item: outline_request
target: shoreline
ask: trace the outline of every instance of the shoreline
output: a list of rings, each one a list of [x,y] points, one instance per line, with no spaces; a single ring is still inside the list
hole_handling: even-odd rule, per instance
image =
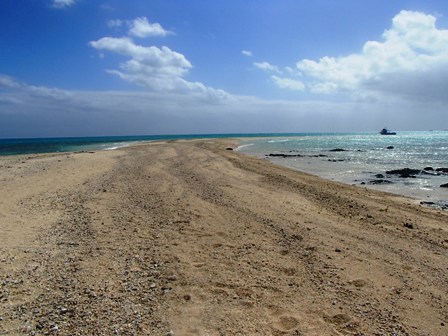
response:
[[[157,142],[92,153],[63,153],[1,157],[0,223],[1,227],[0,262],[1,299],[0,304],[0,334],[43,334],[56,332],[60,335],[113,334],[165,335],[240,334],[282,335],[391,334],[404,335],[421,334],[446,335],[448,319],[448,230],[446,213],[416,205],[408,198],[331,181],[276,165],[226,148],[236,148],[238,139],[208,139]]]
[[[419,201],[423,204],[444,210],[448,209],[448,196],[447,189],[442,187],[448,182],[448,174],[444,173],[437,174],[427,171],[425,167],[435,172],[436,168],[447,170],[439,158],[433,162],[429,161],[415,165],[402,157],[403,149],[400,145],[395,143],[395,149],[402,154],[394,154],[394,146],[386,146],[383,142],[381,147],[377,142],[370,147],[363,145],[363,141],[353,140],[358,142],[354,145],[349,141],[344,145],[345,138],[330,141],[325,145],[314,143],[308,139],[291,137],[283,139],[267,139],[263,141],[250,142],[245,139],[240,139],[241,143],[236,150],[246,154],[284,166],[294,170],[310,173],[322,178],[343,183],[396,194],[412,198]],[[388,171],[396,171],[404,170],[421,171],[411,176],[388,175]],[[386,158],[394,158],[395,164],[390,164]],[[384,153],[384,159],[379,153]],[[308,141],[309,145],[302,145]],[[416,168],[410,169],[404,167]],[[313,146],[317,146],[317,150]],[[399,161],[403,161],[400,165]],[[430,166],[434,165],[434,169]]]

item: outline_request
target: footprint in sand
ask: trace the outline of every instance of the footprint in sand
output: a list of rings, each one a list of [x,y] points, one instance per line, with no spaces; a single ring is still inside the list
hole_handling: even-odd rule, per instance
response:
[[[349,283],[358,288],[362,288],[368,286],[368,284],[369,284],[367,280],[361,279],[357,279],[349,281]]]
[[[283,315],[284,316],[280,316],[277,320],[273,322],[272,327],[276,330],[280,331],[281,332],[289,332],[295,330],[298,326],[299,325],[299,321],[295,318],[291,316]]]
[[[350,317],[348,315],[344,314],[335,314],[337,315],[329,316],[325,316],[324,319],[325,320],[331,323],[339,326],[345,324],[346,324],[351,321]]]

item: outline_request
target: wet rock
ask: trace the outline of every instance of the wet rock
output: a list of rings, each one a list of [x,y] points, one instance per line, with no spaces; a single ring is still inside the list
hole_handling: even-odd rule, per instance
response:
[[[434,171],[434,168],[429,166],[430,167],[426,167],[422,170],[427,171]]]
[[[342,152],[349,151],[341,148],[336,148],[334,149],[328,150],[331,152]]]
[[[402,169],[398,169],[394,170],[386,171],[386,174],[393,175],[401,175],[398,177],[403,178],[414,178],[417,176],[414,176],[421,173],[421,170],[417,169],[405,168]]]
[[[271,153],[266,156],[273,157],[279,157],[283,158],[296,157],[303,157],[303,155],[299,154],[289,154],[275,153]]]
[[[394,146],[388,146],[387,148],[388,150],[393,149],[394,149]]]
[[[446,183],[439,186],[442,188],[448,188],[448,183]]]
[[[448,168],[437,168],[436,171],[439,172],[443,173],[448,174]]]
[[[384,179],[379,179],[377,180],[372,180],[368,182],[368,184],[373,185],[391,184],[393,183],[392,181]]]
[[[383,179],[385,176],[382,174],[376,174],[375,177],[381,179]]]

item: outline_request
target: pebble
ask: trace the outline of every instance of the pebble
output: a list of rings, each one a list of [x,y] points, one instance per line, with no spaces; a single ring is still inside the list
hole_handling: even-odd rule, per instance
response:
[[[412,223],[405,223],[404,226],[405,227],[409,229],[414,229],[414,227]]]

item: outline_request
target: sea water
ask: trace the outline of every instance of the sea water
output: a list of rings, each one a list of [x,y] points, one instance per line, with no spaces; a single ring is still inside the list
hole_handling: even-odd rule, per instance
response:
[[[234,136],[241,137],[248,136],[244,134],[229,135],[229,134],[200,134],[196,135],[153,135],[131,136],[113,136],[91,137],[78,137],[56,138],[33,138],[11,139],[0,139],[0,156],[43,153],[60,152],[88,151],[103,150],[110,150],[126,146],[140,142],[167,140],[190,139],[203,138],[222,138]]]
[[[107,150],[115,149],[139,142],[145,142],[171,140],[179,140],[217,138],[251,138],[285,136],[294,134],[267,134],[263,133],[257,134],[241,134],[185,134],[163,135],[118,136],[82,137],[50,138],[32,138],[10,139],[0,139],[0,156],[43,153],[62,152],[84,151]]]
[[[448,132],[437,132],[401,132],[396,135],[381,135],[377,133],[337,134],[305,134],[293,136],[271,137],[252,139],[243,139],[238,150],[244,153],[266,159],[290,168],[310,173],[329,179],[345,183],[368,187],[411,197],[427,202],[433,202],[440,207],[448,207],[448,188],[441,188],[440,185],[448,183],[448,174],[437,175],[433,173],[416,174],[415,177],[405,178],[394,175],[386,174],[386,171],[405,168],[409,168],[422,170],[427,167],[438,168],[448,168]],[[270,157],[269,154],[285,154],[291,157]],[[387,184],[374,184],[379,182],[385,179]],[[385,178],[377,178],[376,174],[382,174]],[[344,151],[331,151],[335,149]]]

